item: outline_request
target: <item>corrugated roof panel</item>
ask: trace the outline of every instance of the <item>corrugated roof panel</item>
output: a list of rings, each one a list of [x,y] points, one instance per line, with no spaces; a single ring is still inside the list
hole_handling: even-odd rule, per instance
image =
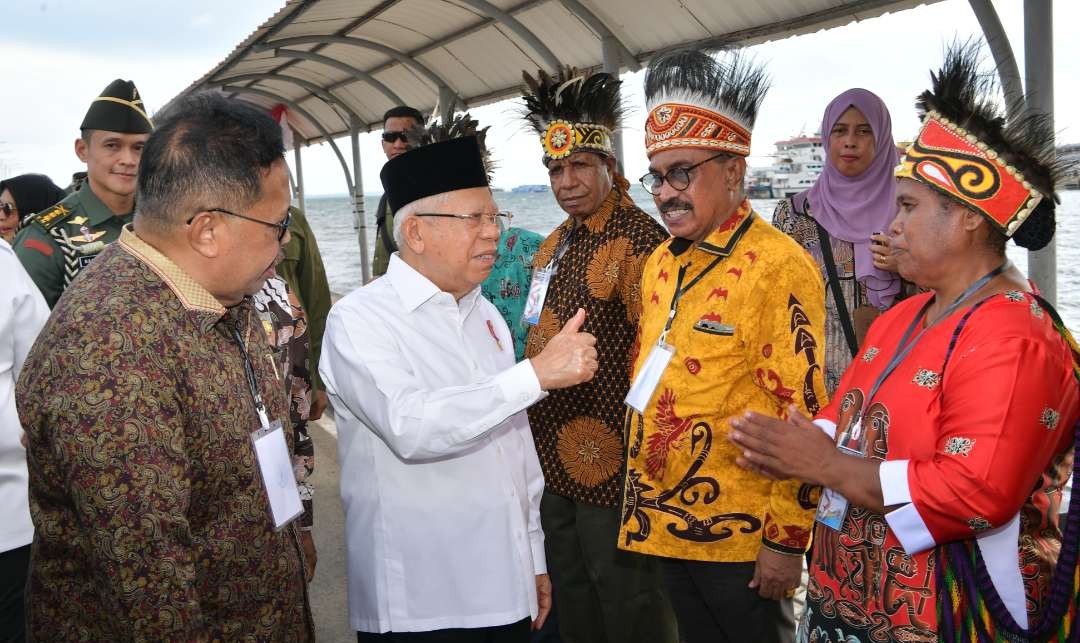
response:
[[[368,123],[378,125],[382,113],[393,102],[368,83],[354,80],[344,72],[318,63],[278,57],[271,51],[256,53],[253,49],[266,41],[301,35],[340,35],[348,26],[350,36],[372,40],[414,56],[472,105],[516,95],[522,69],[551,68],[544,56],[509,26],[497,23],[465,0],[292,0],[244,40],[225,60],[185,91],[204,88],[210,78],[283,71],[326,88],[334,88],[338,97]],[[565,64],[594,68],[602,64],[602,48],[596,30],[610,29],[636,60],[646,60],[656,51],[684,45],[751,44],[831,27],[939,0],[647,0],[577,0],[603,24],[591,27],[587,18],[573,14],[560,0],[487,0],[511,15]],[[424,112],[433,110],[439,95],[434,81],[381,52],[342,44],[326,46],[307,44],[287,47],[294,50],[316,51],[374,76],[402,99]],[[301,99],[332,133],[341,133],[341,115],[293,83],[262,85]]]

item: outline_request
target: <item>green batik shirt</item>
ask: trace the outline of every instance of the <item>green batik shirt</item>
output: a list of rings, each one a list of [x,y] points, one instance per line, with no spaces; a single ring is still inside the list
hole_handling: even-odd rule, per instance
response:
[[[132,221],[132,214],[116,215],[100,200],[90,187],[89,182],[84,182],[80,187],[57,204],[25,220],[13,244],[16,255],[43,295],[50,308],[54,307],[63,292],[75,277],[108,245],[118,239],[123,226]]]

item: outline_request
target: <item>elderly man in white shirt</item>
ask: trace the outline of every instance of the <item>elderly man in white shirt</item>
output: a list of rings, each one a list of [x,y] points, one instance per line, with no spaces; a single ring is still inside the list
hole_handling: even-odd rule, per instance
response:
[[[585,317],[581,310],[538,356],[515,365],[512,337],[498,311],[481,296],[479,287],[492,268],[503,215],[495,210],[477,138],[468,136],[420,147],[387,162],[381,175],[395,218],[395,233],[400,250],[391,257],[386,275],[340,300],[329,314],[320,370],[334,408],[338,431],[342,499],[346,516],[350,621],[360,641],[416,641],[525,642],[550,610],[550,584],[546,572],[539,506],[544,483],[524,410],[550,390],[590,380],[596,368],[595,337],[578,331]]]
[[[24,639],[24,622],[23,597],[34,530],[29,512],[26,452],[22,441],[23,431],[18,417],[14,392],[16,382],[30,348],[49,315],[49,310],[40,292],[17,259],[10,245],[0,238],[0,363],[0,514],[3,518],[0,524],[0,641],[20,641]]]

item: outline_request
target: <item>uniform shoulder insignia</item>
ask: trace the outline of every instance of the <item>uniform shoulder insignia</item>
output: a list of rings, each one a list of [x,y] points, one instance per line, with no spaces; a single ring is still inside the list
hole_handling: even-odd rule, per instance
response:
[[[52,208],[36,216],[34,222],[47,230],[51,229],[64,220],[73,212],[61,202]]]

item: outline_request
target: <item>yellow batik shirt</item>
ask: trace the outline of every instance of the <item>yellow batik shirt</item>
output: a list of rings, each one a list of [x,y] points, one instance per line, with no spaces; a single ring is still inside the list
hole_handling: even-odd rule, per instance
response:
[[[660,337],[669,313],[680,269],[685,267],[681,299],[665,342],[676,350],[642,415],[627,406],[628,457],[619,544],[625,550],[680,559],[725,562],[755,561],[761,546],[794,555],[808,548],[818,490],[794,480],[774,481],[740,468],[735,461],[739,451],[729,440],[729,419],[748,410],[783,418],[790,403],[809,416],[827,403],[823,380],[824,287],[817,267],[803,249],[754,213],[746,200],[735,214],[698,245],[674,237],[657,248],[644,266],[641,289],[643,305],[634,365],[635,377]]]

